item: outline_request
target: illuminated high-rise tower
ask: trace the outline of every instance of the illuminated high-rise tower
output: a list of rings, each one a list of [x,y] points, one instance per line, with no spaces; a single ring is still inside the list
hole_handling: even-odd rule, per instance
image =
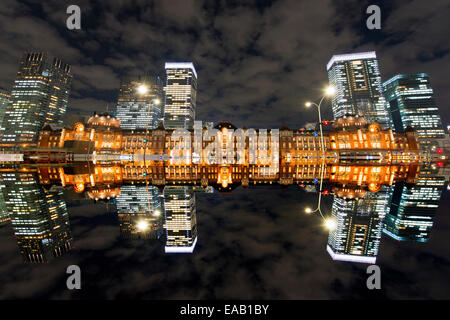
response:
[[[140,76],[122,81],[118,99],[116,116],[121,120],[121,128],[126,129],[153,129],[157,128],[163,117],[163,87],[161,79],[158,77]]]
[[[67,208],[64,198],[64,194],[62,190],[45,190],[38,182],[36,175],[33,173],[5,173],[0,174],[0,181],[3,196],[7,210],[10,216],[13,230],[21,253],[25,262],[30,263],[44,263],[55,257],[62,255],[71,249],[72,242],[72,238]]]
[[[195,195],[193,190],[189,187],[178,187],[165,187],[164,192],[165,226],[164,226],[166,233],[166,240],[165,253],[193,253],[197,240],[197,227],[196,216]]]
[[[423,149],[431,150],[433,146],[438,146],[436,139],[443,139],[445,134],[438,108],[435,102],[433,90],[430,84],[430,80],[428,75],[423,72],[418,74],[401,74],[395,76],[383,83],[384,92],[389,108],[393,120],[394,128],[397,132],[404,132],[408,126],[416,130],[418,135],[420,143]]]
[[[416,183],[413,185],[407,185],[404,183],[397,183],[394,188],[392,195],[391,205],[385,218],[383,232],[395,239],[401,241],[409,241],[426,242],[429,240],[435,215],[439,205],[439,202],[446,184],[446,178],[442,167],[429,164],[422,167],[419,173]]]
[[[328,76],[330,85],[336,88],[336,93],[332,100],[333,117],[338,118],[348,114],[355,115],[363,115],[368,122],[377,122],[385,129],[391,128],[392,125],[389,112],[386,109],[385,99],[383,95],[381,79],[378,63],[375,52],[365,52],[361,53],[335,55],[331,58],[327,65]]]
[[[189,129],[193,129],[195,117],[196,107],[197,83],[197,74],[195,69],[193,63],[179,63],[174,62],[165,64],[166,75],[165,98],[164,124],[165,128],[172,129],[182,128]]]
[[[152,239],[159,238],[163,232],[163,200],[159,190],[156,186],[147,186],[123,185],[119,196],[116,200],[117,210],[121,233],[121,236],[126,239]]]
[[[1,88],[0,89],[0,137],[2,136],[4,132],[4,128],[2,126],[3,121],[6,109],[10,104],[11,102],[11,98],[10,93],[5,90]]]
[[[25,53],[20,62],[19,70],[17,74],[11,94],[11,103],[6,109],[2,126],[4,129],[2,141],[5,143],[30,142],[36,142],[39,131],[45,123],[49,123],[62,125],[64,116],[66,112],[72,79],[72,75],[69,66],[57,58],[52,59],[50,64],[45,53]]]
[[[335,197],[333,203],[331,216],[336,220],[336,228],[330,231],[328,241],[327,251],[334,260],[367,263],[375,264],[382,232],[383,222],[389,202],[389,188],[383,187],[378,193],[368,193],[363,199],[351,200]]]

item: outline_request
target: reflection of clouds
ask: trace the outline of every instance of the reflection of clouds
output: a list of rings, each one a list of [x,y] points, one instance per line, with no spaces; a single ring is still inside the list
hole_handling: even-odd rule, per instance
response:
[[[106,249],[110,247],[112,242],[119,236],[119,232],[115,226],[98,226],[88,230],[79,235],[81,236],[75,240],[74,244],[77,249],[84,250],[95,250]]]
[[[435,229],[429,243],[423,245],[400,243],[384,236],[377,262],[382,271],[382,291],[377,293],[369,292],[365,286],[366,276],[365,265],[332,261],[325,250],[327,234],[323,229],[319,217],[303,215],[303,207],[314,203],[316,195],[305,193],[297,188],[277,188],[260,187],[248,189],[238,188],[230,194],[197,194],[199,242],[193,255],[165,255],[161,244],[154,241],[125,242],[120,240],[116,219],[113,214],[105,212],[103,204],[87,205],[73,213],[70,209],[75,248],[66,256],[61,257],[52,264],[40,266],[24,266],[18,257],[15,243],[0,242],[2,253],[0,280],[8,290],[2,290],[1,297],[27,297],[38,296],[58,298],[114,298],[123,297],[148,299],[163,298],[225,298],[249,299],[254,298],[293,299],[307,298],[312,299],[378,297],[402,298],[413,297],[450,297],[447,285],[449,280],[450,258],[445,234],[450,228],[450,217],[438,213],[436,223],[440,227]],[[67,293],[65,286],[65,268],[72,263],[80,265],[83,273],[83,289],[78,293]],[[324,210],[331,210],[331,197],[324,197]],[[92,241],[92,245],[78,243],[85,235]],[[441,213],[449,209],[447,204],[440,207]],[[0,232],[2,239],[8,235],[1,227]],[[101,232],[107,240],[98,239],[96,235]],[[80,212],[90,210],[90,218]]]

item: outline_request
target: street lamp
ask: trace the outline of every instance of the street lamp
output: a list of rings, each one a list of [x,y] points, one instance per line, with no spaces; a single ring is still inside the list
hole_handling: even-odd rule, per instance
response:
[[[309,214],[312,213],[319,212],[321,216],[324,221],[326,227],[329,229],[332,227],[330,218],[326,220],[321,210],[321,199],[322,193],[323,179],[325,167],[325,154],[324,141],[322,125],[321,112],[320,108],[323,101],[326,97],[331,97],[336,93],[335,87],[329,86],[324,90],[324,94],[323,96],[318,104],[310,101],[306,102],[305,105],[308,108],[312,106],[316,106],[318,111],[319,126],[320,130],[321,142],[322,162],[321,167],[321,174],[320,181],[319,196],[317,208],[313,211],[310,207],[305,209],[305,213]]]
[[[322,166],[324,166],[325,158],[324,142],[322,125],[321,114],[321,110],[320,108],[322,103],[326,96],[327,97],[331,97],[335,94],[336,90],[333,86],[328,86],[324,91],[324,95],[321,99],[319,103],[319,104],[312,102],[309,101],[305,103],[305,106],[309,108],[313,105],[317,107],[318,113],[321,141],[322,161]],[[320,193],[322,190],[323,170],[323,168],[322,169],[321,180],[320,189]]]
[[[148,222],[144,220],[142,220],[138,222],[136,226],[138,230],[142,232],[147,230],[149,226]]]
[[[136,88],[138,93],[141,94],[146,94],[148,90],[148,87],[146,85],[142,84],[143,85],[140,85]]]
[[[335,219],[333,218],[326,218],[324,222],[324,226],[330,231],[332,231],[336,229],[337,225],[337,223]]]

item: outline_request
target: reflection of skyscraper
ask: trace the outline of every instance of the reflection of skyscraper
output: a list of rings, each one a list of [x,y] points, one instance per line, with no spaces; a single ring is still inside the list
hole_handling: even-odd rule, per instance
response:
[[[6,225],[10,221],[10,217],[8,212],[4,201],[3,193],[0,189],[0,226]],[[1,185],[0,188],[2,187]]]
[[[332,216],[336,221],[337,227],[329,233],[327,250],[334,260],[367,263],[375,263],[378,252],[382,229],[385,213],[389,203],[389,189],[384,187],[377,193],[369,193],[362,199],[355,199],[349,200],[336,197],[334,199],[332,209]]]
[[[67,208],[64,199],[64,194],[62,190],[54,190],[46,191],[38,183],[36,177],[33,173],[1,173],[0,178],[6,207],[11,218],[11,222],[18,245],[25,262],[38,263],[46,262],[52,258],[63,254],[71,249],[72,238],[71,233]]]
[[[429,240],[435,214],[437,210],[443,189],[445,188],[445,177],[439,174],[440,167],[424,166],[419,173],[416,184],[412,185],[407,185],[404,183],[397,183],[394,187],[392,195],[391,206],[386,216],[383,232],[394,239],[404,241],[410,241],[425,242]]]
[[[385,129],[390,128],[391,122],[389,115],[385,107],[385,100],[382,92],[381,77],[375,52],[365,52],[361,53],[334,55],[327,65],[329,81],[330,85],[336,88],[336,94],[333,98],[332,103],[333,117],[338,118],[348,114],[357,115],[355,114],[363,115],[368,122],[377,122]]]
[[[165,102],[164,124],[165,128],[174,129],[178,128],[193,129],[195,117],[196,105],[197,83],[197,74],[195,69],[193,63],[166,63],[165,65],[166,73]]]
[[[145,77],[137,77],[133,79],[129,79],[122,82],[118,99],[116,116],[121,120],[121,128],[126,129],[153,129],[157,128],[162,118],[163,105],[162,104],[162,83],[159,77],[152,78],[147,76]]]
[[[158,188],[153,186],[145,186],[127,185],[121,187],[121,192],[116,201],[119,222],[122,237],[128,239],[144,239],[159,238],[163,232],[163,225],[162,221],[163,213],[163,205],[161,196]]]
[[[180,187],[165,187],[164,191],[165,207],[165,222],[166,240],[165,253],[193,253],[197,240],[197,224],[196,217],[195,194],[189,187]]]
[[[45,123],[63,124],[63,120],[67,107],[72,78],[69,65],[65,64],[55,57],[50,64],[47,61],[47,55],[44,53],[27,53],[21,58],[19,70],[17,74],[11,94],[11,103],[6,110],[2,126],[6,129],[3,136],[3,142],[7,143],[22,142],[31,142],[36,140],[39,131]]]
[[[403,74],[397,75],[384,83],[383,86],[386,99],[390,106],[389,109],[391,113],[395,130],[403,133],[408,126],[416,130],[422,146],[426,149],[430,149],[434,145],[432,139],[442,139],[445,135],[441,119],[434,98],[433,89],[431,88],[429,76],[423,72],[419,74]]]

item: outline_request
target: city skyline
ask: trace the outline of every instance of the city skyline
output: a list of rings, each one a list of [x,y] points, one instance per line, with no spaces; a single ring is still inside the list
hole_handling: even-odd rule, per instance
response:
[[[235,316],[258,319],[258,300],[268,307],[268,318],[290,318],[277,313],[287,309],[281,300],[330,299],[379,301],[393,299],[450,299],[450,262],[449,237],[450,155],[450,48],[448,42],[450,4],[439,0],[358,1],[354,0],[251,0],[247,1],[157,0],[116,1],[102,0],[25,0],[3,0],[0,10],[0,194],[0,300],[161,300],[146,306],[171,318],[201,316],[202,308],[210,310],[211,318],[226,318],[228,298],[237,302]]]

